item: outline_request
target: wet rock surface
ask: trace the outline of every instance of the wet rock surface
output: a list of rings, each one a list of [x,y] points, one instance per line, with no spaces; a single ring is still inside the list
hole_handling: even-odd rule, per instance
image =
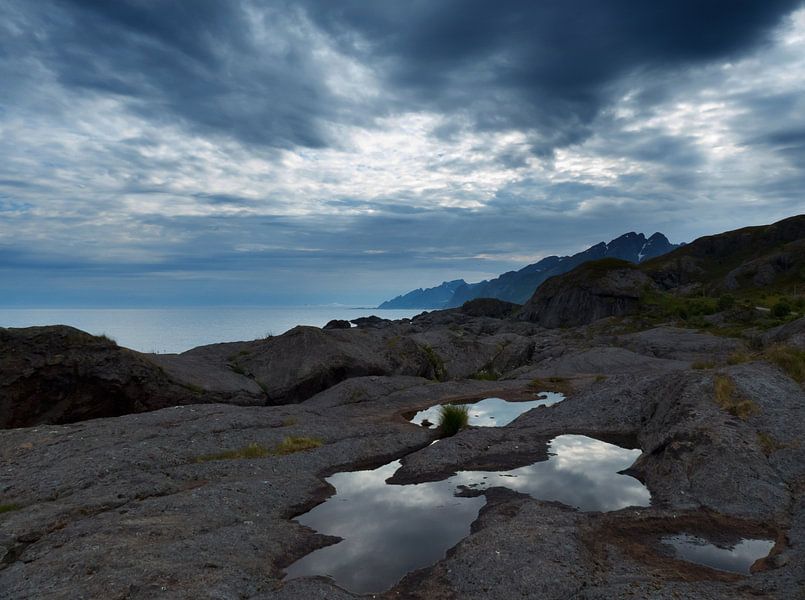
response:
[[[758,360],[731,365],[721,360],[744,345],[738,340],[664,327],[633,334],[612,335],[583,330],[545,330],[532,323],[439,310],[406,321],[327,331],[302,327],[277,338],[203,347],[178,356],[135,357],[140,368],[161,372],[167,387],[198,386],[188,397],[246,404],[195,404],[79,422],[0,430],[0,598],[354,598],[323,576],[283,580],[283,569],[311,551],[337,541],[292,520],[334,493],[323,479],[336,472],[375,468],[397,458],[403,463],[391,483],[439,481],[460,470],[511,470],[547,458],[549,440],[562,434],[579,434],[643,451],[628,473],[644,482],[652,496],[652,507],[628,507],[610,513],[584,512],[500,488],[477,491],[486,501],[469,534],[436,563],[408,575],[383,596],[390,598],[797,598],[805,593],[805,466],[805,395],[801,387],[777,366]],[[560,386],[568,398],[553,406],[531,409],[504,427],[466,429],[433,445],[436,433],[408,422],[406,416],[435,404],[496,397],[512,400],[532,399],[552,386]],[[754,566],[752,576],[727,573],[677,559],[660,540],[675,534],[689,534],[727,545],[746,538],[775,540],[771,555]],[[736,402],[748,402],[751,409],[737,416],[716,401],[716,380],[728,378]],[[322,445],[287,454],[278,450],[287,438],[315,440]],[[718,367],[693,370],[691,362],[715,356]],[[264,455],[240,459],[234,450],[264,448]]]

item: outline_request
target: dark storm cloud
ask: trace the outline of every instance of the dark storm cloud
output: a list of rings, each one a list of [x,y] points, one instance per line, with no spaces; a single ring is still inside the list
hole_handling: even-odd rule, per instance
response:
[[[365,121],[383,113],[427,109],[457,118],[451,129],[521,130],[529,133],[532,151],[542,154],[587,138],[596,117],[618,91],[620,78],[639,71],[651,75],[744,52],[758,44],[771,27],[798,3],[790,0],[644,2],[640,0],[505,1],[465,0],[382,2],[311,0],[304,2],[226,2],[206,0],[160,2],[153,0],[30,2],[18,0],[11,7],[0,52],[15,57],[16,80],[25,57],[40,61],[65,86],[126,98],[129,108],[153,120],[177,121],[197,130],[234,136],[241,141],[279,148],[318,147],[335,143],[326,130],[325,123]],[[306,25],[303,12],[346,53],[372,68],[385,84],[381,99],[356,111],[351,99],[334,95],[325,82],[329,65],[318,62],[310,53],[319,32]],[[500,157],[508,165],[522,164],[523,157],[509,153]]]
[[[340,2],[309,0],[311,17],[340,41],[341,48],[376,66],[406,108],[426,109],[464,116],[472,127],[487,130],[517,129],[531,132],[533,150],[540,154],[587,138],[595,118],[613,98],[620,78],[637,73],[650,78],[667,71],[745,53],[763,40],[768,31],[799,3],[791,0],[753,1],[691,0],[659,3],[640,0],[584,0],[535,2],[528,0],[455,0],[368,4],[359,0]],[[441,130],[449,134],[456,127]],[[643,100],[652,101],[650,93]]]
[[[336,102],[323,83],[324,71],[311,57],[311,41],[300,32],[299,14],[282,3],[268,3],[257,17],[247,14],[245,3],[202,0],[163,2],[152,0],[33,2],[12,2],[15,28],[7,27],[1,47],[6,56],[15,54],[15,67],[27,57],[43,63],[66,88],[81,89],[126,100],[130,109],[154,121],[178,122],[204,133],[222,133],[250,143],[282,148],[298,146],[319,147],[329,142],[321,127],[322,120],[335,120],[345,101]],[[269,26],[268,40],[261,39],[260,27]]]

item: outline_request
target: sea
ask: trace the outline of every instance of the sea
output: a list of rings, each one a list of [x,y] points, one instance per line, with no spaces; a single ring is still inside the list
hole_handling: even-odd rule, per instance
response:
[[[146,353],[179,353],[201,345],[223,342],[250,340],[281,334],[298,325],[322,326],[332,319],[348,320],[371,315],[389,319],[400,319],[420,314],[422,310],[390,310],[337,306],[311,306],[279,307],[264,307],[118,308],[0,308],[0,327],[22,327],[60,324],[72,326],[95,335],[105,334],[122,346]]]

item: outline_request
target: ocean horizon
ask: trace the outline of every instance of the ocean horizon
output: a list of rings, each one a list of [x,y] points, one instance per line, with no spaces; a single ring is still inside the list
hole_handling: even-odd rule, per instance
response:
[[[281,334],[298,325],[322,326],[332,319],[352,319],[373,314],[390,319],[408,318],[420,313],[423,309],[384,309],[330,305],[324,306],[309,306],[122,308],[0,308],[0,327],[23,327],[49,325],[69,325],[95,335],[107,335],[121,346],[147,353],[179,353],[198,346],[216,343],[250,340]]]

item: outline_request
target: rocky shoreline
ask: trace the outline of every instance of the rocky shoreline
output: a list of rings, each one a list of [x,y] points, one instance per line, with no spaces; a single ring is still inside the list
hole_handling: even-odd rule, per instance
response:
[[[21,420],[0,431],[0,504],[0,598],[355,598],[324,577],[283,580],[283,568],[316,548],[337,541],[301,526],[292,519],[333,494],[323,478],[335,472],[374,467],[402,457],[402,466],[389,483],[399,484],[441,480],[461,469],[500,471],[545,458],[546,441],[560,434],[579,434],[641,448],[642,455],[629,471],[651,491],[652,505],[605,513],[583,512],[500,488],[485,490],[486,503],[469,534],[434,565],[408,575],[384,597],[437,598],[750,598],[795,598],[805,593],[805,452],[802,429],[805,418],[805,396],[799,383],[740,339],[665,326],[632,332],[614,322],[554,330],[477,309],[430,312],[407,322],[369,320],[349,329],[296,328],[281,336],[250,342],[206,346],[178,355],[142,355],[65,327],[2,330],[2,412]],[[434,432],[411,424],[404,416],[440,402],[487,398],[527,399],[551,388],[565,392],[568,399],[554,406],[532,409],[504,428],[470,428],[433,446]],[[697,534],[728,546],[745,536],[774,539],[774,550],[745,577],[675,559],[659,538],[670,532]],[[56,402],[20,412],[10,409],[31,391],[34,378],[59,386]],[[803,318],[767,335],[768,344],[801,344]],[[321,445],[288,454],[272,451],[289,438],[316,440]],[[265,456],[206,460],[248,446],[270,449]],[[718,380],[731,381],[731,399],[752,409],[740,412],[718,398]],[[86,411],[103,397],[105,415]]]

